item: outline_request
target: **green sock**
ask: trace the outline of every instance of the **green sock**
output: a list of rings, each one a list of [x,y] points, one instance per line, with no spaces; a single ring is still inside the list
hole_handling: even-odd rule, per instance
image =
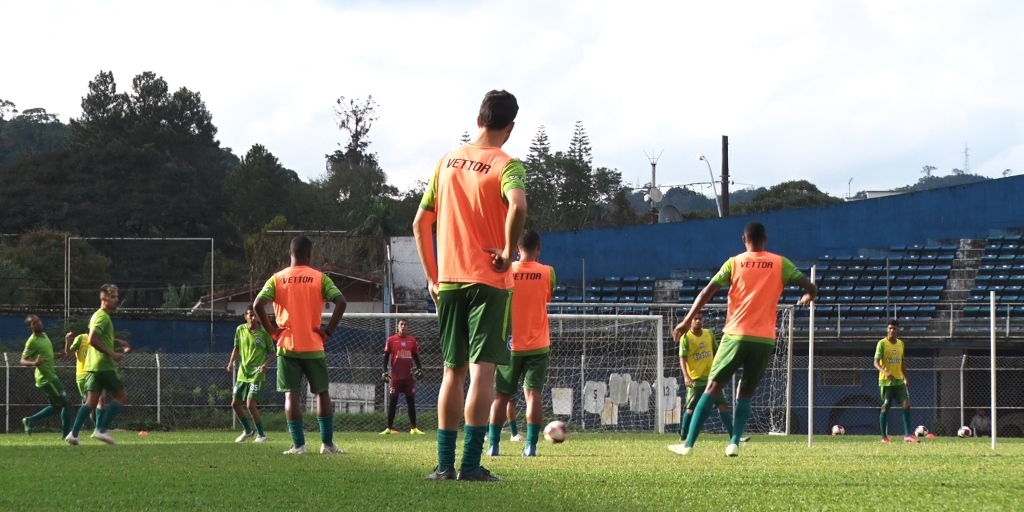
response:
[[[303,427],[303,423],[302,419],[297,421],[287,421],[287,425],[293,441],[293,446],[297,448],[305,445],[305,441]]]
[[[70,432],[73,424],[72,415],[69,407],[66,406],[62,408],[61,415],[62,434],[66,437]]]
[[[245,417],[239,418],[239,419],[244,429],[245,434],[246,433],[250,433],[253,431],[250,422],[248,418]]]
[[[109,430],[115,417],[117,416],[120,411],[122,406],[117,401],[113,401],[108,404],[102,418],[101,429],[103,431]]]
[[[508,424],[510,428],[510,430],[513,436],[519,435],[518,434],[518,425],[516,419],[508,420]]]
[[[680,423],[680,437],[685,439],[687,435],[689,423],[692,417],[692,411],[684,411],[684,413]]]
[[[326,417],[318,417],[317,419],[319,424],[321,440],[324,445],[333,446],[333,416]]]
[[[78,437],[80,431],[82,426],[89,416],[92,411],[88,406],[82,406],[78,412],[71,431],[74,437]]]
[[[51,406],[47,406],[39,411],[28,419],[31,425],[41,420],[53,415],[57,414],[57,410]]]
[[[541,430],[541,424],[527,423],[526,443],[530,445],[536,445],[538,441]]]
[[[727,432],[730,437],[733,435],[734,431],[733,419],[731,411],[719,411],[720,417],[723,424]]]
[[[694,412],[688,428],[687,435],[684,445],[692,447],[694,444],[706,420],[714,406],[714,399],[710,394],[704,393],[694,408]]]
[[[487,426],[476,426],[464,425],[464,432],[465,436],[464,443],[464,447],[460,467],[460,473],[474,474],[479,471],[481,458],[483,447],[483,439],[487,432]]]
[[[883,409],[880,413],[879,418],[879,424],[881,436],[884,438],[888,437],[887,434],[887,412],[889,411]]]
[[[103,417],[105,413],[105,409],[97,408],[95,411],[95,415],[94,428],[98,430],[101,429],[101,425],[103,424]]]
[[[263,428],[263,424],[261,420],[255,422],[255,427],[259,436],[261,437],[265,437],[265,433]]]
[[[747,422],[751,413],[751,398],[736,398],[735,423],[731,438],[731,444],[739,444]]]
[[[905,432],[905,436],[909,436],[913,433],[911,425],[911,414],[910,409],[906,408],[902,409],[903,415],[903,420]]]
[[[488,438],[489,446],[499,446],[500,437],[502,426],[491,423],[488,426]]]
[[[443,472],[449,469],[453,469],[455,464],[455,453],[458,431],[456,430],[443,430],[439,428],[437,432],[438,458],[438,471]]]

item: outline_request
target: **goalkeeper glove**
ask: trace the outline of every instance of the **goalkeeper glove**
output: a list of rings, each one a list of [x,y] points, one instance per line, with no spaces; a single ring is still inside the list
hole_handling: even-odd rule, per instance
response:
[[[390,377],[389,373],[385,371],[381,375],[382,382],[388,382],[390,381]]]
[[[413,372],[413,377],[418,380],[421,377],[422,373],[422,368],[415,368]]]

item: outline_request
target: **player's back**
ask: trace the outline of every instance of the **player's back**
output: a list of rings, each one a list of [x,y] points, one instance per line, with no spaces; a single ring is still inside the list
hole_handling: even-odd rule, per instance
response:
[[[465,144],[446,154],[439,162],[434,181],[434,210],[437,215],[438,264],[440,283],[479,283],[502,289],[508,289],[512,286],[510,274],[497,272],[491,267],[492,259],[486,248],[501,248],[505,246],[504,231],[508,206],[505,201],[502,181],[504,169],[513,159],[498,147],[487,147]]]
[[[76,359],[76,376],[82,376],[88,373],[86,369],[86,363],[87,357],[90,347],[88,334],[82,334],[75,337],[71,347],[74,352]]]
[[[292,266],[278,272],[273,277],[275,286],[273,300],[275,315],[278,326],[283,329],[278,342],[279,346],[289,351],[300,352],[312,352],[323,351],[323,341],[314,330],[321,325],[321,315],[325,307],[324,288],[324,274],[307,266]]]
[[[764,251],[743,253],[732,258],[732,272],[729,284],[727,323],[724,332],[727,334],[758,337],[774,340],[778,302],[782,295],[784,287],[783,276],[783,258],[779,255]]]
[[[532,351],[550,346],[550,336],[547,303],[551,300],[552,285],[552,267],[534,261],[526,262],[517,261],[512,264],[511,271],[514,280],[511,309],[512,325],[511,351],[516,352]]]

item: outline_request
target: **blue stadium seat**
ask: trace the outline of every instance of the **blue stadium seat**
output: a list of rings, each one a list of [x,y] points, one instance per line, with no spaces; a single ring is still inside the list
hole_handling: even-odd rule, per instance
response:
[[[621,278],[619,277],[606,277],[605,280],[606,283],[617,283],[621,282]]]
[[[566,301],[566,297],[562,295],[556,295],[552,297],[552,302],[564,302]]]
[[[586,299],[586,302],[599,302],[601,301],[601,297],[597,295],[588,295]]]
[[[601,298],[599,302],[606,303],[614,303],[621,302],[618,296],[616,295],[608,295]]]
[[[637,301],[635,296],[621,296],[619,302],[629,303],[633,303]]]
[[[624,285],[628,283],[628,284],[632,284],[634,285],[638,282],[640,278],[637,276],[628,276],[622,278],[622,284]]]
[[[633,285],[625,285],[620,288],[620,291],[624,294],[629,294],[636,293],[637,291],[637,286]]]
[[[577,295],[573,295],[575,296],[568,296],[567,298],[567,302],[575,303],[579,303],[583,302],[583,296]]]

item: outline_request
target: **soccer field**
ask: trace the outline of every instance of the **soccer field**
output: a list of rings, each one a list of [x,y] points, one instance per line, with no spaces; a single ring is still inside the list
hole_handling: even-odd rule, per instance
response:
[[[114,433],[119,445],[107,446],[83,436],[83,445],[70,448],[51,433],[0,436],[0,458],[3,462],[0,510],[395,510],[603,510],[624,512],[671,510],[1024,510],[1024,441],[1004,439],[994,453],[986,440],[939,438],[912,445],[883,445],[874,437],[823,437],[809,450],[803,437],[754,436],[737,458],[724,457],[725,436],[705,435],[690,456],[680,457],[665,449],[677,436],[575,433],[562,445],[541,444],[538,458],[520,457],[521,443],[501,442],[506,455],[484,459],[484,465],[506,481],[494,484],[424,480],[437,459],[433,431],[424,436],[336,433],[336,443],[349,453],[338,456],[282,456],[290,443],[286,432],[270,432],[269,444],[234,444],[235,432],[207,432],[155,433],[143,437],[131,432]],[[320,447],[316,432],[306,434],[311,449]]]

